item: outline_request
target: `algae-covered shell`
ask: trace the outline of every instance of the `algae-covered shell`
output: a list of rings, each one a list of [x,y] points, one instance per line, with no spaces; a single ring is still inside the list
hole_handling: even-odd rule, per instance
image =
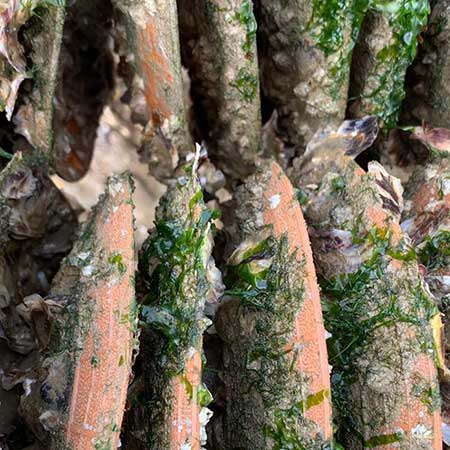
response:
[[[437,346],[433,332],[433,322],[440,317],[435,305],[424,284],[415,254],[412,250],[407,237],[402,234],[399,223],[402,204],[402,192],[398,182],[377,163],[370,163],[368,173],[364,171],[349,157],[340,168],[330,162],[330,171],[316,191],[311,191],[305,216],[311,228],[319,230],[312,242],[318,272],[323,278],[322,289],[325,307],[325,325],[332,335],[329,341],[333,391],[338,417],[338,439],[349,449],[376,448],[441,449],[441,425],[436,364],[438,359]],[[327,232],[338,229],[352,232],[352,245],[359,245],[368,255],[349,273],[346,258],[333,258],[334,266],[330,269],[328,256],[341,249],[326,247]],[[335,177],[340,177],[340,183],[332,183]],[[327,136],[322,142],[326,146]],[[322,163],[319,156],[316,163]]]
[[[354,44],[354,29],[357,28],[359,15],[352,2],[330,2],[299,0],[258,0],[257,5],[259,28],[261,80],[263,94],[275,105],[278,114],[277,131],[287,145],[294,148],[294,154],[298,155],[302,154],[308,142],[317,130],[329,125],[338,125],[345,117],[347,99],[351,51]]]
[[[202,0],[182,0],[178,2],[179,10],[183,63],[188,67],[192,84],[191,92],[194,102],[194,117],[198,118],[198,125],[207,144],[209,155],[219,168],[225,172],[230,180],[242,178],[250,174],[255,168],[257,158],[261,151],[261,127],[258,66],[256,44],[256,21],[253,15],[253,4],[251,0],[235,0],[231,1],[215,0],[206,2]]]
[[[56,318],[56,329],[53,335],[41,369],[29,395],[23,395],[21,408],[28,424],[39,440],[48,448],[68,448],[84,450],[117,447],[129,380],[134,346],[134,334],[136,323],[133,276],[135,267],[134,250],[133,207],[131,199],[132,186],[128,175],[110,177],[105,195],[101,198],[90,219],[82,229],[80,237],[71,253],[65,260],[55,278],[49,298],[61,305],[61,309]]]
[[[238,205],[236,215],[241,243],[229,259],[228,273],[225,279],[231,298],[218,309],[216,328],[224,343],[224,368],[222,377],[225,384],[226,408],[223,419],[223,448],[262,449],[284,447],[320,449],[332,436],[329,375],[323,323],[318,290],[306,228],[300,208],[289,180],[276,163],[264,163],[257,173],[238,188],[236,196]]]
[[[213,214],[204,204],[200,184],[195,174],[191,173],[170,185],[157,208],[155,226],[143,247],[140,258],[140,275],[145,288],[145,296],[141,317],[143,325],[141,339],[140,354],[137,360],[138,374],[130,389],[131,408],[127,414],[123,438],[124,445],[130,449],[146,448],[156,450],[163,448],[170,450],[185,448],[199,450],[205,442],[205,423],[209,417],[205,402],[210,396],[202,383],[202,335],[208,322],[205,316],[205,304],[214,297],[214,284],[219,284],[207,274],[215,269],[211,256],[212,242],[210,231]]]

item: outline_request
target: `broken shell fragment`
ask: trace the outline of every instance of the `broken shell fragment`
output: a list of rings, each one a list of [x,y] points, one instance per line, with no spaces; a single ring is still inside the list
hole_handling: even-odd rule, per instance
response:
[[[132,184],[128,175],[110,177],[105,193],[93,211],[92,215],[81,231],[80,237],[55,278],[52,289],[48,298],[61,307],[53,310],[55,317],[55,327],[42,367],[38,372],[38,381],[32,385],[30,395],[22,396],[21,409],[28,424],[42,444],[49,448],[95,449],[108,447],[117,449],[133,355],[136,321],[133,278],[135,266],[133,225]]]
[[[346,166],[348,161],[355,158],[373,144],[378,134],[379,130],[378,122],[376,116],[367,116],[360,119],[344,121],[336,131],[329,126],[323,130],[319,130],[309,142],[303,155],[293,160],[293,167],[289,170],[289,175],[295,185],[307,186],[312,185],[316,186],[320,183],[330,170],[337,171]],[[327,144],[323,145],[325,139]]]
[[[253,14],[253,5],[251,0],[234,0],[230,1],[214,0],[206,6],[203,0],[180,0],[178,4],[180,23],[183,63],[188,67],[192,85],[193,107],[194,117],[199,119],[197,125],[208,148],[209,155],[213,161],[227,176],[229,180],[242,179],[254,171],[258,157],[261,152],[261,129],[259,79],[256,44],[256,21]]]
[[[205,316],[205,305],[213,287],[208,279],[207,270],[211,270],[211,257],[212,241],[210,230],[214,213],[204,205],[200,184],[194,172],[190,173],[171,186],[161,200],[156,213],[155,228],[144,245],[140,259],[140,275],[145,286],[145,294],[141,317],[142,327],[140,353],[137,360],[136,378],[130,389],[130,409],[127,414],[122,443],[129,449],[160,449],[177,450],[186,448],[198,450],[205,444],[205,422],[210,413],[205,409],[210,400],[210,394],[201,382],[202,366],[202,335],[208,322]]]
[[[306,227],[292,185],[276,163],[267,162],[258,172],[237,189],[237,225],[242,242],[230,258],[225,280],[230,298],[218,309],[215,326],[224,343],[224,367],[222,375],[226,394],[226,409],[223,421],[224,448],[258,449],[295,448],[319,449],[332,438],[329,370],[319,294]]]
[[[399,223],[402,206],[401,198],[402,194],[398,181],[388,175],[378,163],[372,163],[367,174],[349,157],[340,167],[329,162],[329,170],[316,191],[311,191],[305,214],[311,228],[320,232],[311,234],[317,270],[323,281],[325,327],[332,335],[328,341],[332,371],[333,396],[337,412],[338,438],[348,449],[379,448],[442,449],[439,390],[436,367],[439,357],[433,331],[434,322],[439,314],[422,278],[418,262],[407,237],[402,234]],[[365,251],[366,257],[349,272],[342,246],[327,247],[326,233],[335,230],[349,231],[352,235],[350,245]],[[315,141],[316,162],[323,170],[321,155],[331,151],[345,153],[349,147],[334,148],[334,141],[325,135],[322,142]],[[352,135],[350,126],[345,131]],[[309,161],[314,162],[314,154]]]
[[[406,187],[407,206],[402,216],[402,227],[420,248],[427,247],[427,240],[437,238],[436,245],[442,240],[437,237],[450,228],[450,224],[448,216],[450,209],[450,185],[449,181],[450,167],[448,156],[450,155],[450,131],[445,129],[430,129],[418,127],[413,130],[412,136],[420,141],[428,148],[430,155],[428,162],[423,166],[417,167]],[[429,255],[433,258],[438,255]],[[428,244],[433,245],[431,240]],[[439,252],[438,248],[434,249]]]

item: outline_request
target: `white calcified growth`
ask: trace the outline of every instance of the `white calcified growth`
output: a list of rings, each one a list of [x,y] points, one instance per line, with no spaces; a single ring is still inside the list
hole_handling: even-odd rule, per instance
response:
[[[91,255],[91,253],[89,252],[81,252],[78,254],[78,258],[84,261],[86,261]]]
[[[443,194],[444,195],[448,195],[450,192],[450,179],[446,178],[443,180],[442,181],[441,186],[441,190]]]
[[[212,411],[205,407],[204,406],[201,410],[199,415],[200,419],[200,441],[203,449],[207,442],[207,436],[206,427],[209,421],[213,415]]]
[[[418,437],[429,438],[433,435],[433,431],[427,427],[423,424],[418,424],[417,426],[413,428],[411,432],[413,436]]]
[[[443,422],[442,425],[442,429],[443,441],[446,445],[450,445],[450,427],[447,423]]]
[[[270,207],[271,209],[275,209],[279,204],[281,200],[281,197],[278,193],[277,195],[274,195],[269,199],[270,203]]]
[[[35,380],[27,378],[23,381],[23,387],[25,394],[25,396],[27,396],[31,394],[31,386],[35,381]]]
[[[91,265],[87,265],[89,266],[84,267],[81,272],[83,276],[88,277],[90,277],[96,271],[95,266]]]
[[[108,188],[112,196],[116,196],[117,194],[122,193],[124,189],[123,185],[123,181],[119,176],[115,175],[114,175],[110,177]]]

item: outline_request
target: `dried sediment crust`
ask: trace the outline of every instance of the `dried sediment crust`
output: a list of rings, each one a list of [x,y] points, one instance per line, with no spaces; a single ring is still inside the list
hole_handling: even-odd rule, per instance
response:
[[[145,129],[143,147],[140,155],[149,165],[151,173],[160,180],[165,182],[174,177],[174,171],[187,153],[192,152],[192,140],[189,132],[187,111],[185,101],[180,50],[176,0],[114,0],[114,5],[121,12],[126,25],[128,46],[133,55],[136,72],[142,79],[144,92],[149,112],[149,121]]]
[[[377,163],[370,163],[367,174],[345,154],[352,141],[344,138],[340,149],[333,143],[348,133],[348,138],[356,135],[362,122],[350,122],[345,132],[316,138],[314,145],[316,156],[309,154],[310,164],[319,163],[328,149],[335,156],[326,175],[315,180],[320,186],[317,190],[311,191],[305,214],[311,228],[312,243],[317,269],[324,280],[322,286],[325,302],[325,325],[332,336],[329,341],[330,361],[333,367],[332,382],[334,399],[338,415],[338,437],[347,449],[360,450],[367,448],[395,448],[412,450],[441,449],[441,428],[439,408],[439,389],[435,364],[437,358],[436,343],[433,337],[432,321],[437,319],[438,312],[423,283],[416,258],[400,228],[399,223],[402,206],[402,190],[398,181],[392,177]],[[338,159],[337,150],[342,156]]]
[[[261,151],[261,126],[258,65],[256,47],[256,21],[254,17],[252,0],[179,0],[178,5],[179,10],[183,63],[188,67],[191,80],[191,92],[194,102],[193,110],[198,126],[207,145],[208,153],[215,164],[224,171],[230,180],[241,179],[252,173],[256,166],[257,158]]]
[[[433,127],[441,127],[450,128],[450,86],[448,82],[450,75],[450,0],[438,0],[433,2],[433,6],[423,44],[419,48],[417,59],[411,71],[410,87],[408,93],[406,105],[404,109],[406,118],[417,120],[418,124],[424,121]]]
[[[145,288],[145,296],[141,315],[143,326],[135,380],[130,389],[130,410],[127,414],[122,443],[129,449],[160,449],[177,450],[184,448],[199,450],[204,443],[205,437],[203,428],[210,413],[205,408],[211,397],[201,383],[202,361],[202,335],[207,323],[204,313],[205,302],[211,289],[207,272],[211,259],[212,240],[210,230],[213,213],[205,207],[199,182],[193,173],[177,180],[176,184],[172,185],[162,199],[156,213],[155,228],[144,245],[140,259],[140,276]]]
[[[259,27],[259,52],[261,68],[261,80],[263,93],[275,105],[278,115],[277,131],[288,146],[294,147],[296,155],[302,154],[307,143],[318,129],[330,125],[337,125],[344,119],[347,102],[348,83],[350,60],[353,40],[352,33],[358,18],[352,9],[352,2],[327,2],[303,0],[258,0],[257,4]]]
[[[36,436],[47,448],[58,449],[96,450],[117,447],[127,391],[134,343],[134,331],[136,324],[136,315],[134,309],[134,257],[133,208],[131,197],[132,185],[128,175],[110,177],[106,192],[97,205],[90,220],[86,223],[72,252],[65,260],[55,279],[48,299],[55,301],[56,326],[44,363],[38,373],[38,380],[32,385],[31,394],[22,396],[22,413]]]
[[[331,410],[329,400],[328,362],[326,358],[325,339],[318,294],[315,286],[314,271],[308,249],[308,241],[302,233],[302,220],[300,208],[294,196],[294,191],[278,165],[266,162],[259,172],[236,190],[236,222],[241,243],[229,259],[226,281],[231,297],[219,309],[215,325],[224,343],[224,368],[221,376],[225,384],[226,409],[223,421],[224,449],[269,449],[276,448],[321,449],[325,441],[331,438]],[[307,309],[311,315],[306,319],[303,314]]]

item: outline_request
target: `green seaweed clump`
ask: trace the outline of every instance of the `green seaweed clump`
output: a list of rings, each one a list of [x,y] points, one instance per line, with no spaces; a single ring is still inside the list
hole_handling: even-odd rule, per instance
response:
[[[390,1],[376,0],[372,2],[371,7],[387,15],[394,35],[393,42],[381,50],[376,57],[380,64],[373,72],[383,74],[379,77],[377,89],[366,95],[375,106],[374,113],[382,119],[386,128],[392,128],[396,126],[402,102],[405,96],[404,86],[406,70],[415,58],[417,46],[417,38],[427,24],[430,7],[428,0],[404,0]]]
[[[327,1],[313,0],[313,15],[307,29],[315,40],[318,46],[327,56],[337,54],[336,62],[331,65],[330,72],[335,81],[331,92],[333,97],[337,98],[342,87],[348,78],[353,50],[357,42],[363,20],[369,10],[374,10],[388,17],[389,24],[393,32],[393,38],[376,56],[378,63],[369,77],[378,77],[375,90],[365,94],[364,98],[370,101],[374,106],[373,114],[377,115],[383,120],[385,128],[392,128],[396,125],[402,101],[405,95],[404,86],[406,70],[416,56],[417,38],[426,25],[430,9],[429,0],[331,0]],[[350,34],[349,41],[345,34]]]
[[[150,327],[164,338],[164,347],[161,351],[163,359],[162,363],[176,374],[183,370],[185,354],[190,347],[196,347],[204,327],[203,308],[206,294],[210,286],[206,277],[206,265],[208,257],[209,233],[213,220],[217,217],[216,212],[204,207],[202,192],[199,190],[189,199],[188,215],[178,214],[157,221],[153,235],[146,244],[140,260],[140,264],[148,293],[141,311],[143,324]],[[189,187],[179,185],[178,189],[189,192]]]
[[[244,43],[242,47],[245,52],[249,58],[253,57],[253,51],[256,41],[257,27],[257,23],[255,17],[254,17],[252,1],[250,0],[243,0],[242,4],[236,14],[236,18],[240,24],[245,25],[246,29],[246,38]]]

